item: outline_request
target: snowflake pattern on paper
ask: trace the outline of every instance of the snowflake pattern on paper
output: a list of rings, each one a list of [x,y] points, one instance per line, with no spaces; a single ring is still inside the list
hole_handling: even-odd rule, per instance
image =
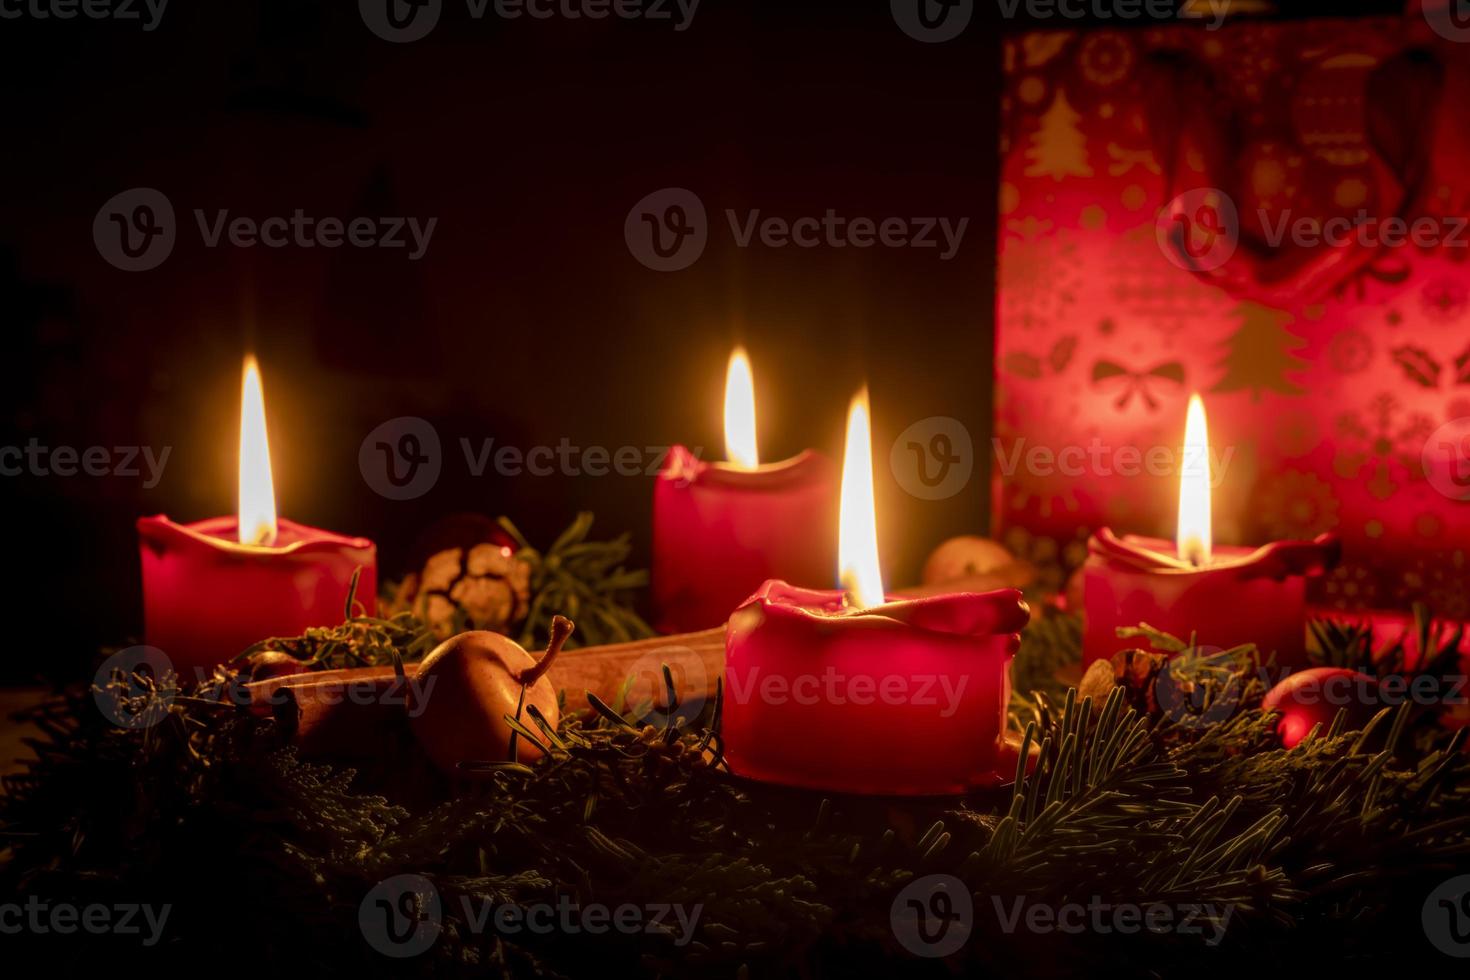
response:
[[[1126,36],[1116,31],[1102,31],[1088,37],[1083,41],[1079,56],[1080,65],[1083,77],[1097,88],[1108,88],[1125,79],[1132,70],[1135,59],[1133,48]]]
[[[1453,322],[1461,318],[1465,312],[1470,293],[1463,281],[1446,278],[1440,278],[1426,284],[1421,295],[1421,308],[1425,315],[1439,322]]]
[[[1401,598],[1407,600],[1423,597],[1437,615],[1460,620],[1470,620],[1470,562],[1464,549],[1458,549],[1453,552],[1449,562],[1430,562],[1420,557],[1403,578]]]
[[[1341,413],[1337,419],[1337,430],[1340,442],[1333,466],[1338,475],[1347,480],[1364,480],[1370,493],[1378,500],[1388,500],[1406,481],[1423,478],[1421,455],[1424,443],[1435,427],[1431,419],[1421,413],[1403,411],[1401,402],[1393,393],[1385,392],[1374,398],[1366,412],[1352,411]]]
[[[1179,270],[1168,262],[1159,250],[1151,226],[1122,234],[1120,243],[1105,252],[1103,273],[1107,284],[1108,298],[1119,308],[1141,320],[1167,340],[1216,316],[1229,304],[1222,291],[1193,277],[1178,275]]]
[[[1339,505],[1331,486],[1314,474],[1295,470],[1288,470],[1267,478],[1260,495],[1258,516],[1273,540],[1310,539],[1337,526]]]
[[[1082,270],[1078,246],[1074,235],[1067,233],[1047,234],[1050,224],[1029,219],[1012,223],[1012,228],[1019,234],[1006,240],[999,259],[999,289],[1001,321],[1007,329],[1042,330],[1061,324],[1071,314],[1080,286]]]
[[[1344,563],[1327,575],[1323,589],[1328,604],[1333,608],[1344,610],[1371,608],[1379,605],[1379,586],[1377,577],[1370,568],[1360,564]]]

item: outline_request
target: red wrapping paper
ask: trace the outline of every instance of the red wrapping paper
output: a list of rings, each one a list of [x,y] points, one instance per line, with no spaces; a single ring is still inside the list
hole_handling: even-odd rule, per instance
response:
[[[1215,32],[1187,23],[1130,31],[1063,31],[1028,34],[1007,42],[997,313],[994,527],[1000,540],[1042,568],[1055,588],[1086,558],[1088,536],[1100,526],[1172,540],[1178,472],[1119,471],[1126,447],[1178,447],[1189,392],[1204,394],[1216,453],[1215,534],[1217,542],[1250,546],[1335,532],[1345,545],[1341,565],[1308,585],[1310,602],[1339,609],[1400,608],[1421,599],[1444,617],[1470,619],[1470,503],[1455,494],[1457,476],[1470,486],[1470,437],[1434,456],[1434,445],[1470,414],[1470,250],[1450,243],[1458,216],[1470,214],[1470,150],[1461,120],[1470,82],[1463,47],[1438,36],[1417,13],[1398,18],[1230,24]],[[1272,245],[1265,232],[1281,221],[1360,215],[1371,221],[1435,217],[1446,240],[1432,247]],[[1238,247],[1218,270],[1189,269],[1168,237],[1176,214],[1197,215],[1196,198],[1168,208],[1180,194],[1223,190],[1239,211]],[[1080,469],[1038,465],[1026,452],[1082,447],[1092,454]]]

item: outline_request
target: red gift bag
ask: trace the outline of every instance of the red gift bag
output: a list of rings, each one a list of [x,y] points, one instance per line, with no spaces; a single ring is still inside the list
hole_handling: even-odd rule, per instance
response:
[[[1216,541],[1249,545],[1334,531],[1344,539],[1344,562],[1315,586],[1314,601],[1337,608],[1397,607],[1422,599],[1443,617],[1470,618],[1470,234],[1470,162],[1462,111],[1470,101],[1470,46],[1450,42],[1417,14],[1391,19],[1229,24],[1218,30],[1188,22],[1145,30],[1033,32],[1007,42],[997,317],[994,527],[1011,549],[1044,567],[1057,587],[1085,556],[1086,535],[1099,526],[1173,539],[1180,446],[1188,394],[1203,394],[1211,427]]]

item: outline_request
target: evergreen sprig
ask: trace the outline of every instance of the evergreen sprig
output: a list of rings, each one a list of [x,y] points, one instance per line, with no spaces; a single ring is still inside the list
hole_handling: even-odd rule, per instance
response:
[[[217,954],[221,933],[248,938],[229,948],[231,970],[537,976],[615,976],[638,968],[661,976],[1046,975],[1096,969],[1105,957],[1110,974],[1151,976],[1239,973],[1268,959],[1279,969],[1318,967],[1325,956],[1401,968],[1409,951],[1426,948],[1418,917],[1425,894],[1443,879],[1470,870],[1470,771],[1460,734],[1411,739],[1408,709],[1385,710],[1360,732],[1344,730],[1344,715],[1289,752],[1274,737],[1275,719],[1245,701],[1231,718],[1203,727],[1138,713],[1118,687],[1098,705],[1070,689],[1025,700],[1025,741],[1038,749],[1009,788],[946,800],[847,798],[753,784],[725,771],[717,727],[722,699],[700,717],[645,724],[637,711],[593,701],[594,713],[550,728],[528,713],[520,736],[544,748],[539,761],[483,760],[451,784],[426,770],[405,727],[402,752],[356,772],[299,757],[282,726],[223,700],[230,679],[225,672],[183,696],[154,692],[168,717],[146,730],[110,726],[84,691],[35,713],[45,734],[29,772],[6,780],[1,828],[8,843],[0,878],[8,894],[77,900],[157,894],[176,903],[169,947],[151,953],[80,935],[67,944],[69,966],[163,957],[191,966]],[[616,906],[675,904],[701,909],[687,946],[676,933],[515,933],[475,928],[476,909],[568,901]],[[444,927],[430,951],[412,960],[385,960],[362,941],[359,907],[375,884],[400,873],[426,877],[440,895]],[[968,941],[943,961],[916,958],[898,941],[892,919],[901,890],[934,874],[958,877],[972,898]],[[1005,925],[1011,908],[1101,901],[1196,909],[1199,932],[1045,934]],[[1070,652],[1032,649],[1032,656],[1065,661]]]
[[[313,627],[296,637],[273,637],[255,643],[233,658],[232,663],[248,662],[253,655],[265,651],[284,653],[300,661],[309,669],[330,669],[393,665],[422,658],[435,646],[435,638],[425,623],[411,612],[403,611],[386,618],[364,615],[356,598],[361,571],[360,567],[353,574],[346,599],[343,623],[329,627]]]
[[[501,517],[498,524],[517,544],[516,559],[528,563],[531,570],[530,591],[533,599],[518,642],[530,649],[542,644],[549,635],[552,618],[563,615],[577,622],[577,633],[567,641],[567,648],[632,641],[654,635],[652,630],[633,609],[633,593],[648,585],[648,571],[625,568],[632,552],[631,537],[627,532],[609,541],[588,541],[594,521],[593,513],[584,511],[544,552],[533,547],[509,518]]]

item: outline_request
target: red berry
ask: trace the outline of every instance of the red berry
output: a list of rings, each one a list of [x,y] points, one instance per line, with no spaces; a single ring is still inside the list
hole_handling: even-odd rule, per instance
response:
[[[1347,709],[1347,728],[1360,729],[1371,719],[1378,707],[1378,681],[1369,675],[1348,668],[1336,667],[1318,667],[1292,673],[1271,689],[1263,699],[1262,710],[1280,712],[1282,717],[1277,729],[1286,748],[1295,747],[1320,722],[1325,729],[1331,725],[1339,709]]]

